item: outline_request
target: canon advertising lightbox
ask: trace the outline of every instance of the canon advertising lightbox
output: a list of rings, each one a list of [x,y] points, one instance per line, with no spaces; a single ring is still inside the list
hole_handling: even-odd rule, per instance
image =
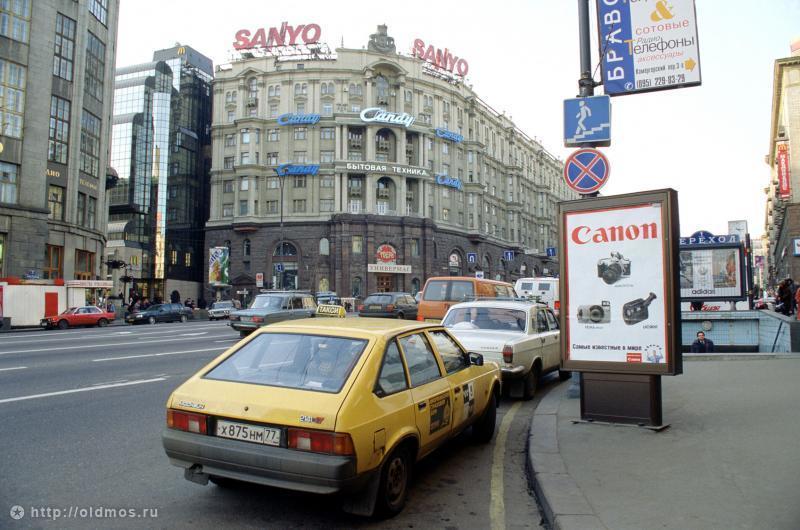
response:
[[[593,199],[565,202],[560,205],[561,244],[564,249],[561,270],[562,362],[566,370],[654,375],[673,375],[681,372],[679,300],[677,276],[678,243],[677,194],[673,189]]]

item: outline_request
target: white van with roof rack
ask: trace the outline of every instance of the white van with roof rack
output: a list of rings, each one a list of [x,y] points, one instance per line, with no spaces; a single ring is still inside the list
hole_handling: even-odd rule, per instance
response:
[[[515,284],[515,290],[521,297],[528,298],[532,298],[539,302],[543,303],[558,313],[560,309],[559,279],[554,277],[531,277],[518,279]]]

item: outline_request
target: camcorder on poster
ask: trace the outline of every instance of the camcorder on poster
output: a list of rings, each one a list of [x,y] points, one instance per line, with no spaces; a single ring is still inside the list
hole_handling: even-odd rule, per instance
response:
[[[677,196],[673,190],[661,191],[562,203],[560,217],[563,254],[562,269],[562,351],[564,368],[568,370],[635,373],[661,375],[680,373],[681,367],[679,331],[678,300],[676,275],[677,237]]]

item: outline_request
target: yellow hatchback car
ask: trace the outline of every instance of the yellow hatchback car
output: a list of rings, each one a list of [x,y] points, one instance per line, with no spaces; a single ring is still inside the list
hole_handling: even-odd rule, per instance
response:
[[[361,515],[395,515],[404,507],[413,463],[470,426],[476,441],[486,443],[493,437],[501,386],[500,370],[495,363],[484,363],[481,354],[468,353],[442,326],[394,320],[317,318],[273,324],[258,331],[218,357],[174,391],[167,403],[167,426],[162,433],[163,445],[171,463],[184,469],[185,479],[224,486],[234,480],[321,494],[347,493],[344,510]]]

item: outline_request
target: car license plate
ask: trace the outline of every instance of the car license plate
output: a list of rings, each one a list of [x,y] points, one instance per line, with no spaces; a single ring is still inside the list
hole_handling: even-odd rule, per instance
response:
[[[369,309],[374,310],[379,310],[383,307],[379,305],[371,305],[370,304]]]
[[[281,430],[277,428],[273,428],[226,421],[218,419],[216,427],[216,436],[262,444],[276,446],[280,446],[281,436]]]
[[[249,322],[253,320],[251,319],[253,318],[244,316],[239,319],[243,322]]]

